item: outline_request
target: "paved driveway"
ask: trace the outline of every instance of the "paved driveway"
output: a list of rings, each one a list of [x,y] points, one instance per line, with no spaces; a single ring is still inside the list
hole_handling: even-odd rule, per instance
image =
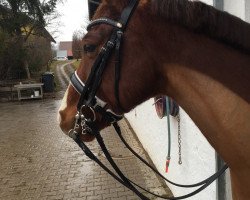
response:
[[[60,101],[56,100],[45,100],[29,101],[6,103],[0,104],[0,158],[1,162],[0,169],[0,199],[5,200],[13,199],[17,200],[36,199],[42,200],[49,199],[88,199],[93,200],[108,199],[117,199],[121,200],[132,199],[139,199],[135,195],[113,179],[97,165],[90,160],[81,152],[76,144],[68,137],[62,134],[57,124],[56,116]],[[160,182],[158,178],[128,152],[119,141],[112,128],[107,128],[103,133],[104,138],[113,156],[124,172],[132,179],[155,192],[161,194],[170,193],[165,185]],[[131,132],[125,121],[121,121],[122,129],[127,139],[138,152],[145,157],[145,153]],[[103,155],[95,142],[89,144],[94,152],[104,161]]]

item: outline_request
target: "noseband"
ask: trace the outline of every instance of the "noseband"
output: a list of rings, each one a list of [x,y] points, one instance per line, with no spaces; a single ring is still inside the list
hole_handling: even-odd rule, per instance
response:
[[[126,142],[122,136],[120,128],[116,123],[124,117],[116,114],[111,110],[106,108],[108,104],[96,96],[98,90],[101,83],[103,73],[110,57],[113,51],[115,56],[115,81],[114,88],[116,100],[116,106],[122,110],[123,110],[120,102],[119,93],[120,69],[120,54],[122,37],[130,18],[138,4],[138,0],[130,0],[128,6],[123,10],[119,22],[108,18],[100,18],[93,21],[88,25],[87,30],[89,30],[93,27],[100,24],[106,24],[113,27],[112,33],[109,39],[101,49],[91,69],[91,71],[85,84],[82,81],[78,76],[76,71],[71,78],[71,84],[80,95],[80,98],[77,107],[77,112],[75,118],[75,128],[69,131],[69,136],[73,138],[75,141],[88,157],[97,163],[114,178],[119,182],[132,191],[142,200],[148,200],[150,199],[138,190],[139,188],[151,194],[158,197],[171,200],[184,199],[192,196],[196,194],[207,187],[227,169],[227,165],[216,173],[204,181],[190,185],[181,185],[168,180],[146,161],[137,154]],[[97,112],[103,120],[113,125],[118,135],[127,148],[137,157],[157,174],[168,182],[179,187],[195,187],[200,186],[197,190],[186,195],[178,197],[164,197],[153,193],[141,187],[125,176],[113,160],[108,151],[98,130],[96,122]],[[117,174],[115,174],[110,170],[95,156],[84,142],[80,138],[80,134],[91,134],[95,136],[99,144],[107,159]]]
[[[81,132],[81,134],[92,134],[92,129],[94,125],[95,127],[96,117],[96,113],[98,113],[102,116],[102,120],[110,124],[112,124],[122,119],[124,117],[121,115],[116,114],[110,109],[106,109],[107,105],[108,104],[96,96],[95,96],[91,98],[90,104],[84,104],[86,103],[80,104],[78,102],[78,107],[77,112],[75,116],[75,124],[74,129],[71,129],[68,133],[70,137],[75,137],[75,135],[79,133],[79,129]],[[86,87],[77,74],[76,70],[75,72],[71,77],[71,84],[77,92],[81,95],[82,95]],[[86,115],[86,111],[88,111],[88,116]]]

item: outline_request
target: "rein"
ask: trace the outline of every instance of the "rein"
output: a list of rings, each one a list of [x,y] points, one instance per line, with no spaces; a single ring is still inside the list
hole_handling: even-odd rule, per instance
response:
[[[97,91],[101,83],[103,73],[109,58],[111,55],[113,50],[115,50],[115,85],[114,85],[116,101],[117,106],[123,110],[120,103],[119,92],[120,70],[120,53],[122,37],[130,18],[137,6],[139,0],[130,0],[128,5],[122,12],[119,22],[106,18],[102,18],[92,21],[87,28],[88,31],[94,26],[101,24],[106,24],[112,26],[113,30],[109,40],[105,43],[97,57],[91,69],[91,71],[85,84],[81,80],[75,71],[71,78],[71,84],[80,95],[80,98],[77,107],[77,112],[75,118],[75,125],[73,129],[69,131],[69,134],[89,158],[94,161],[114,178],[119,182],[132,191],[142,200],[149,200],[149,198],[139,191],[138,188],[147,192],[152,195],[162,198],[172,200],[184,199],[193,196],[207,187],[223,173],[228,168],[225,164],[223,168],[213,175],[205,180],[195,184],[187,185],[178,184],[168,180],[146,161],[142,158],[130,147],[122,136],[120,128],[117,122],[123,118],[123,116],[115,114],[112,110],[106,108],[107,103],[96,96]],[[145,164],[166,181],[178,187],[195,187],[200,186],[198,189],[186,195],[178,197],[166,197],[155,194],[143,188],[125,176],[116,164],[109,153],[97,127],[96,120],[96,113],[99,113],[107,123],[112,124],[121,140],[130,151]],[[84,142],[80,138],[80,134],[91,134],[95,136],[104,154],[111,165],[118,175],[115,174],[108,168],[95,156]]]

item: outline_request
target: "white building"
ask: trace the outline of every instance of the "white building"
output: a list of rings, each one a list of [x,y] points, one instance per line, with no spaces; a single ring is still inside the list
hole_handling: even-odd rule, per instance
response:
[[[139,106],[128,114],[126,116],[131,125],[145,149],[148,153],[157,168],[162,174],[166,174],[166,177],[175,182],[185,184],[196,183],[215,173],[217,165],[216,160],[216,153],[186,113],[182,110],[180,111],[181,119],[181,143],[182,151],[181,155],[183,164],[181,165],[178,164],[178,149],[177,126],[177,121],[175,118],[171,118],[172,139],[172,157],[168,174],[165,173],[165,164],[166,160],[168,139],[167,136],[167,118],[160,119],[157,117],[155,109],[152,105],[154,103],[152,99]],[[250,0],[201,0],[208,4],[213,5],[219,9],[227,11],[237,16],[246,21],[250,22]],[[203,191],[190,199],[195,200],[231,200],[231,195],[229,191],[224,198],[218,198],[216,183],[214,183]],[[175,196],[180,196],[188,193],[193,190],[174,187],[168,184],[170,188]]]

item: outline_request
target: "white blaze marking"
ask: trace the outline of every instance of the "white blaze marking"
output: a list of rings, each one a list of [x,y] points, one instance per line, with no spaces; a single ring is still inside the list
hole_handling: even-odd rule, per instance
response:
[[[58,122],[61,122],[61,117],[59,112],[65,110],[67,107],[67,102],[68,92],[69,88],[67,88],[67,89],[62,100],[61,105],[59,109],[58,116]]]

